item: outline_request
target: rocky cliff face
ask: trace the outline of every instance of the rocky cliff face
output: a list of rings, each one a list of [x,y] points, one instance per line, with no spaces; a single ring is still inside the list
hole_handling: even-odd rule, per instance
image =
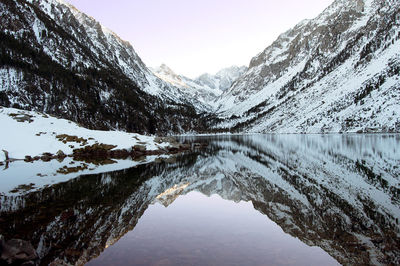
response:
[[[60,0],[1,0],[0,5],[0,27],[1,31],[0,70],[1,83],[0,96],[0,105],[40,111],[52,114],[78,122],[90,128],[105,129],[118,129],[146,133],[183,132],[196,129],[195,122],[199,118],[193,105],[181,94],[179,90],[154,76],[143,63],[130,44],[124,41],[93,19]]]
[[[218,99],[220,116],[226,119],[231,118],[228,122],[216,125],[217,128],[232,128],[239,131],[260,132],[307,132],[311,133],[322,132],[349,132],[400,131],[399,106],[400,36],[400,2],[391,0],[337,0],[315,19],[303,21],[290,30],[281,35],[274,43],[252,59],[248,71],[226,92]]]

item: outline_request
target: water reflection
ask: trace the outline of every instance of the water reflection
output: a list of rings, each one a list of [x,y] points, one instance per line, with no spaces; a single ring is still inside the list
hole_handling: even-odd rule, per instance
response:
[[[400,168],[399,135],[257,135],[251,136],[186,137],[186,141],[209,142],[208,149],[180,156],[175,162],[162,162],[105,174],[85,176],[46,188],[38,192],[20,196],[1,196],[0,234],[8,238],[30,239],[36,248],[44,264],[63,261],[82,264],[96,257],[107,247],[114,244],[131,230],[134,236],[139,219],[151,213],[154,206],[172,206],[185,195],[190,196],[193,190],[207,196],[216,195],[227,201],[251,203],[257,211],[253,212],[273,221],[289,236],[298,238],[305,245],[320,247],[341,264],[400,264],[400,258]],[[268,232],[256,227],[260,235]]]
[[[141,218],[135,229],[127,234],[115,244],[104,251],[99,258],[93,260],[87,265],[222,265],[322,265],[338,265],[325,251],[316,247],[311,248],[299,240],[284,233],[280,227],[259,212],[254,211],[253,205],[249,202],[234,203],[223,199],[217,195],[208,197],[199,192],[191,192],[178,198],[166,208],[160,202],[150,206]]]

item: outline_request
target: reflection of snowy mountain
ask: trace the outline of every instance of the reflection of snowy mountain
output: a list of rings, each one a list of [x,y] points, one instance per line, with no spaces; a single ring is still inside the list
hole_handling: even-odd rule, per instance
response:
[[[225,199],[235,201],[251,201],[256,209],[280,225],[285,232],[297,237],[307,244],[320,246],[341,263],[346,264],[400,263],[400,250],[397,245],[400,240],[400,230],[398,222],[400,218],[399,178],[400,170],[397,166],[400,162],[399,153],[396,149],[400,141],[397,136],[289,136],[272,136],[216,137],[205,152],[179,157],[176,163],[161,163],[105,174],[83,177],[24,196],[3,198],[2,202],[15,202],[14,208],[20,210],[10,213],[3,209],[1,227],[7,237],[23,230],[33,241],[44,261],[49,262],[58,258],[72,262],[84,262],[96,256],[106,247],[134,228],[138,220],[150,204],[158,201],[166,206],[173,203],[174,199],[193,190],[199,191],[207,195],[218,194]],[[24,207],[29,202],[39,202],[34,206]],[[46,205],[46,216],[41,215]],[[62,251],[57,249],[57,245],[62,246]]]

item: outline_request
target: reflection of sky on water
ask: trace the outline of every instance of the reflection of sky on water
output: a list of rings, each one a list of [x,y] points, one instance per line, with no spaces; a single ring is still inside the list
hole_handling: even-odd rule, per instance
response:
[[[125,263],[138,259],[137,264],[157,264],[165,265],[194,262],[201,264],[265,264],[264,260],[274,264],[312,264],[317,264],[330,256],[342,264],[400,264],[400,251],[398,245],[400,237],[400,170],[399,135],[351,135],[263,135],[188,137],[182,140],[208,143],[207,148],[188,153],[166,160],[116,171],[61,180],[55,184],[29,192],[0,197],[0,233],[8,239],[21,236],[32,241],[43,261],[49,263],[59,258],[72,264],[89,261],[101,255],[95,262]],[[11,185],[20,168],[13,165],[11,176],[4,175],[2,181]],[[21,175],[28,172],[21,161]],[[114,166],[120,170],[125,162],[120,162]],[[37,169],[39,165],[29,165],[29,169]]]
[[[115,244],[107,248],[100,257],[92,261],[87,265],[138,265],[142,264],[151,265],[289,265],[337,265],[336,261],[320,248],[308,246],[299,240],[283,232],[281,228],[266,216],[255,210],[250,202],[239,202],[227,201],[216,195],[208,197],[198,192],[191,192],[186,195],[180,196],[167,208],[158,203],[151,205],[142,216],[134,230],[128,233]]]

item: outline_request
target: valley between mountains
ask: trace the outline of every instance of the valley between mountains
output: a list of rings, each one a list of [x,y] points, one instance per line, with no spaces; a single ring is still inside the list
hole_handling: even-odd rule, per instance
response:
[[[277,40],[253,58],[248,66],[234,66],[221,70],[216,75],[205,74],[193,79],[177,74],[166,65],[155,68],[147,67],[131,45],[93,19],[62,0],[0,0],[0,105],[10,114],[14,108],[69,120],[91,130],[109,130],[157,135],[214,133],[400,133],[400,2],[393,0],[336,0],[317,17],[310,20],[304,20],[279,36]]]
[[[271,44],[254,56],[247,66],[229,66],[215,73],[205,73],[194,79],[178,74],[166,64],[156,67],[147,66],[135,51],[134,44],[121,39],[117,34],[63,0],[0,0],[0,265],[103,265],[167,265],[260,265],[269,264],[330,265],[399,265],[400,261],[400,133],[400,0],[336,0],[314,19],[304,20],[282,34]],[[189,207],[168,221],[166,212],[177,206],[178,197]],[[227,201],[239,215],[227,216]],[[258,229],[252,225],[251,212],[259,217]],[[123,241],[133,233],[138,245]],[[148,234],[139,235],[142,224],[150,229]],[[204,200],[204,213],[199,212],[199,199]],[[263,233],[273,232],[276,238]],[[231,222],[240,227],[228,227]]]

